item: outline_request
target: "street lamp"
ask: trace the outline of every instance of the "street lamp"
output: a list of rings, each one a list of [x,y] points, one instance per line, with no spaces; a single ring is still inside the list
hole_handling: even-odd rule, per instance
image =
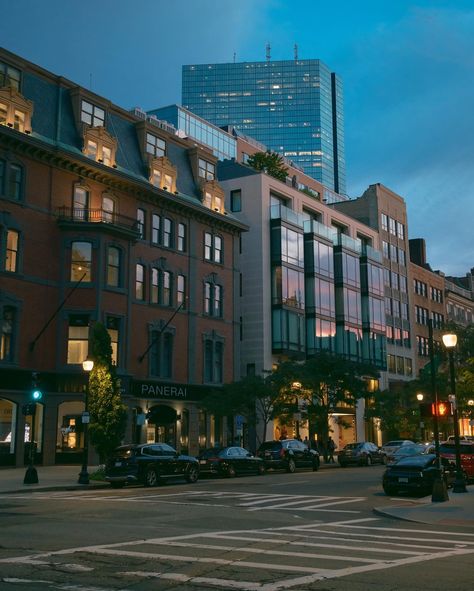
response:
[[[85,406],[84,411],[82,414],[82,422],[84,431],[83,448],[83,461],[81,471],[79,474],[78,483],[79,484],[89,485],[88,462],[88,426],[90,417],[89,414],[88,400],[89,394],[89,374],[94,365],[94,361],[88,358],[82,362],[83,369],[87,374],[87,380],[85,392]]]
[[[456,466],[456,477],[453,486],[453,493],[463,493],[467,492],[464,476],[461,464],[461,455],[459,431],[459,425],[457,408],[456,393],[454,358],[454,349],[457,343],[457,335],[451,333],[442,336],[443,343],[448,351],[450,372],[451,392],[451,399],[453,411],[455,446]]]

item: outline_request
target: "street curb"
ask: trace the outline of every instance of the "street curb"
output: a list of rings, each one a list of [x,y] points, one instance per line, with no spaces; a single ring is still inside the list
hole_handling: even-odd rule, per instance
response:
[[[0,495],[19,494],[27,494],[35,492],[65,491],[90,490],[102,489],[106,488],[110,488],[110,483],[99,483],[101,484],[85,485],[67,485],[69,484],[61,485],[40,486],[34,485],[23,485],[30,488],[26,488],[4,491],[0,491]]]

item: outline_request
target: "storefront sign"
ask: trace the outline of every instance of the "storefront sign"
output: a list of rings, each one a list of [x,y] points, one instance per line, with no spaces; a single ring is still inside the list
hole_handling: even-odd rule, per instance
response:
[[[201,400],[213,391],[221,389],[213,387],[183,384],[174,384],[159,382],[132,381],[131,388],[132,394],[136,397],[140,398],[178,400],[190,400],[197,401]]]

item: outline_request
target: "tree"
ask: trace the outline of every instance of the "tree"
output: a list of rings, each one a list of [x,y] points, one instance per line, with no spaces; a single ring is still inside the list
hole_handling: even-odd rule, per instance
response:
[[[201,407],[212,414],[221,417],[226,416],[243,415],[246,419],[248,425],[256,428],[257,443],[260,444],[265,441],[267,426],[274,416],[273,406],[280,393],[273,389],[270,381],[260,376],[248,376],[239,381],[224,385],[222,390],[211,393],[201,402]]]
[[[110,338],[107,330],[103,324],[96,322],[92,327],[90,343],[91,356],[94,361],[94,365],[89,377],[89,408],[90,416],[89,433],[91,442],[99,456],[100,462],[103,463],[110,454],[121,442],[125,433],[127,413],[127,408],[123,403],[121,398],[120,381],[116,376],[114,367],[112,363],[112,350]]]
[[[317,433],[321,441],[327,441],[329,437],[329,416],[341,405],[354,406],[359,399],[368,397],[367,384],[367,378],[379,378],[379,371],[372,365],[354,362],[323,351],[302,363],[290,361],[281,364],[271,377],[274,382],[279,388],[281,396],[278,402],[280,406],[275,405],[275,414],[279,411],[283,421],[291,420],[294,413],[301,410],[303,415],[308,419],[311,431]]]
[[[288,171],[285,165],[282,157],[278,154],[269,150],[265,152],[258,152],[250,156],[247,162],[247,164],[257,170],[262,171],[279,180],[285,182],[288,175]]]

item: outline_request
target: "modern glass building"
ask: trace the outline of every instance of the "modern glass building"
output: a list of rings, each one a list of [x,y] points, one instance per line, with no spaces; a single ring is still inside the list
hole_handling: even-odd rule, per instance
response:
[[[154,117],[171,124],[177,129],[178,135],[192,138],[198,142],[209,147],[217,158],[221,160],[236,158],[237,150],[237,139],[230,134],[206,121],[178,105],[174,104],[149,111],[146,115]]]
[[[184,107],[217,126],[232,126],[242,133],[255,139],[289,159],[307,174],[338,193],[345,194],[346,190],[344,143],[343,83],[322,61],[314,60],[297,60],[188,65],[182,67],[182,103]]]

